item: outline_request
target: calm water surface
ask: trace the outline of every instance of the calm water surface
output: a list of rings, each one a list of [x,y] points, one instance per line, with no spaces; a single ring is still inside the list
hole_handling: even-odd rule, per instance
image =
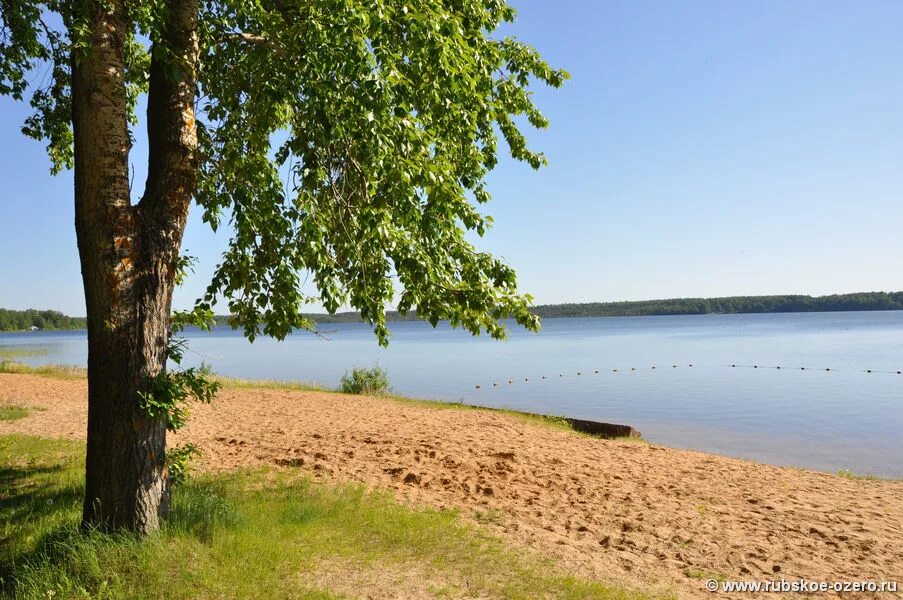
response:
[[[835,471],[840,469],[903,478],[903,376],[895,373],[903,369],[903,312],[882,312],[557,319],[546,319],[539,335],[515,329],[507,343],[472,337],[441,324],[436,330],[421,322],[392,323],[393,339],[388,349],[379,348],[369,330],[362,324],[324,324],[327,340],[301,332],[280,343],[262,338],[250,345],[238,332],[189,333],[191,350],[186,356],[188,366],[206,362],[220,373],[237,377],[306,380],[334,387],[347,368],[377,364],[388,370],[395,391],[406,395],[631,424],[653,442],[775,463]],[[46,354],[19,359],[31,363],[86,364],[86,340],[84,332],[0,333],[0,347],[42,348]]]

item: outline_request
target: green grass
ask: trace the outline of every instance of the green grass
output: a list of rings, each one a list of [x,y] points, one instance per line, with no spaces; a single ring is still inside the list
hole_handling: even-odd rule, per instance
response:
[[[45,355],[49,352],[47,348],[33,347],[24,346],[22,347],[0,347],[0,360],[9,360],[17,358],[36,356],[41,356]]]
[[[154,598],[337,598],[370,594],[374,597],[603,598],[638,598],[637,593],[564,574],[550,561],[512,550],[477,526],[466,526],[452,511],[414,510],[397,504],[388,494],[368,491],[361,486],[314,482],[292,471],[257,470],[194,478],[176,491],[172,517],[160,532],[142,541],[133,537],[82,533],[77,529],[82,495],[82,447],[79,443],[22,436],[0,436],[0,568],[0,598]]]
[[[62,365],[51,365],[31,366],[19,362],[8,360],[0,360],[0,373],[27,374],[46,376],[61,379],[79,379],[87,377],[87,369],[78,367]]]
[[[872,474],[859,474],[847,469],[843,469],[838,471],[837,475],[844,478],[856,480],[881,480],[882,478]]]
[[[308,391],[331,392],[336,391],[314,382],[295,381],[289,380],[246,379],[230,377],[214,374],[212,379],[221,383],[224,388],[239,389],[266,389]]]
[[[213,374],[210,378],[221,383],[225,388],[242,389],[274,389],[329,392],[334,391],[315,383],[296,381],[246,379],[236,378]],[[62,365],[49,365],[33,366],[10,360],[0,360],[0,373],[5,373],[39,375],[59,379],[79,379],[87,377],[87,370],[81,367]]]
[[[28,408],[14,405],[0,404],[0,421],[14,421],[26,417],[30,412]]]
[[[689,568],[684,571],[684,573],[688,578],[697,579],[714,580],[719,582],[723,582],[727,580],[727,576],[725,574],[718,572],[712,572],[693,568]]]

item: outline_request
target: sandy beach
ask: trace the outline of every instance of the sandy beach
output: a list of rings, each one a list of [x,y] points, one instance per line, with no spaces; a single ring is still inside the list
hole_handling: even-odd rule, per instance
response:
[[[769,465],[629,441],[601,440],[498,412],[434,407],[391,399],[277,389],[225,389],[212,406],[194,406],[190,424],[173,442],[191,441],[204,451],[197,468],[208,471],[267,465],[394,490],[399,499],[421,505],[458,509],[512,543],[555,557],[568,571],[680,597],[712,596],[703,587],[709,577],[731,580],[896,580],[903,583],[903,482],[866,480]],[[0,373],[0,402],[35,408],[25,419],[0,423],[0,435],[14,433],[78,439],[84,438],[87,388],[85,380]]]

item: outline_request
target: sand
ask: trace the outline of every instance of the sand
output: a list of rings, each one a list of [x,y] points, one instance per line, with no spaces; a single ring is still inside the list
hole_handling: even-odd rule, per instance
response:
[[[896,580],[903,589],[903,482],[862,480],[632,442],[600,440],[498,412],[436,408],[388,399],[315,392],[265,389],[226,389],[212,406],[196,406],[187,430],[174,437],[176,442],[192,441],[204,451],[198,467],[210,471],[264,465],[302,470],[315,476],[354,481],[394,490],[399,498],[416,504],[459,509],[513,544],[555,557],[565,569],[583,575],[683,597],[711,596],[702,585],[709,576],[737,580]],[[0,402],[41,408],[22,420],[0,423],[0,434],[17,433],[83,439],[86,415],[86,381],[0,373]]]

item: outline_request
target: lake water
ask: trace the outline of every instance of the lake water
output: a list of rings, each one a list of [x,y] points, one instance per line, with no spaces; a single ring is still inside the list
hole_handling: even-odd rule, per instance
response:
[[[506,343],[474,337],[441,324],[436,330],[422,322],[393,323],[391,347],[382,350],[363,324],[324,324],[325,339],[301,332],[281,343],[259,338],[253,345],[231,330],[189,333],[191,351],[185,355],[189,365],[207,362],[219,373],[238,377],[303,380],[335,386],[347,368],[377,364],[388,371],[394,391],[406,395],[628,424],[637,428],[652,442],[775,463],[833,471],[843,469],[889,477],[903,477],[903,374],[903,311],[826,313],[607,318],[546,319],[539,335],[515,329]],[[0,333],[0,350],[8,346],[44,349],[46,354],[18,359],[29,363],[86,364],[85,332]]]

